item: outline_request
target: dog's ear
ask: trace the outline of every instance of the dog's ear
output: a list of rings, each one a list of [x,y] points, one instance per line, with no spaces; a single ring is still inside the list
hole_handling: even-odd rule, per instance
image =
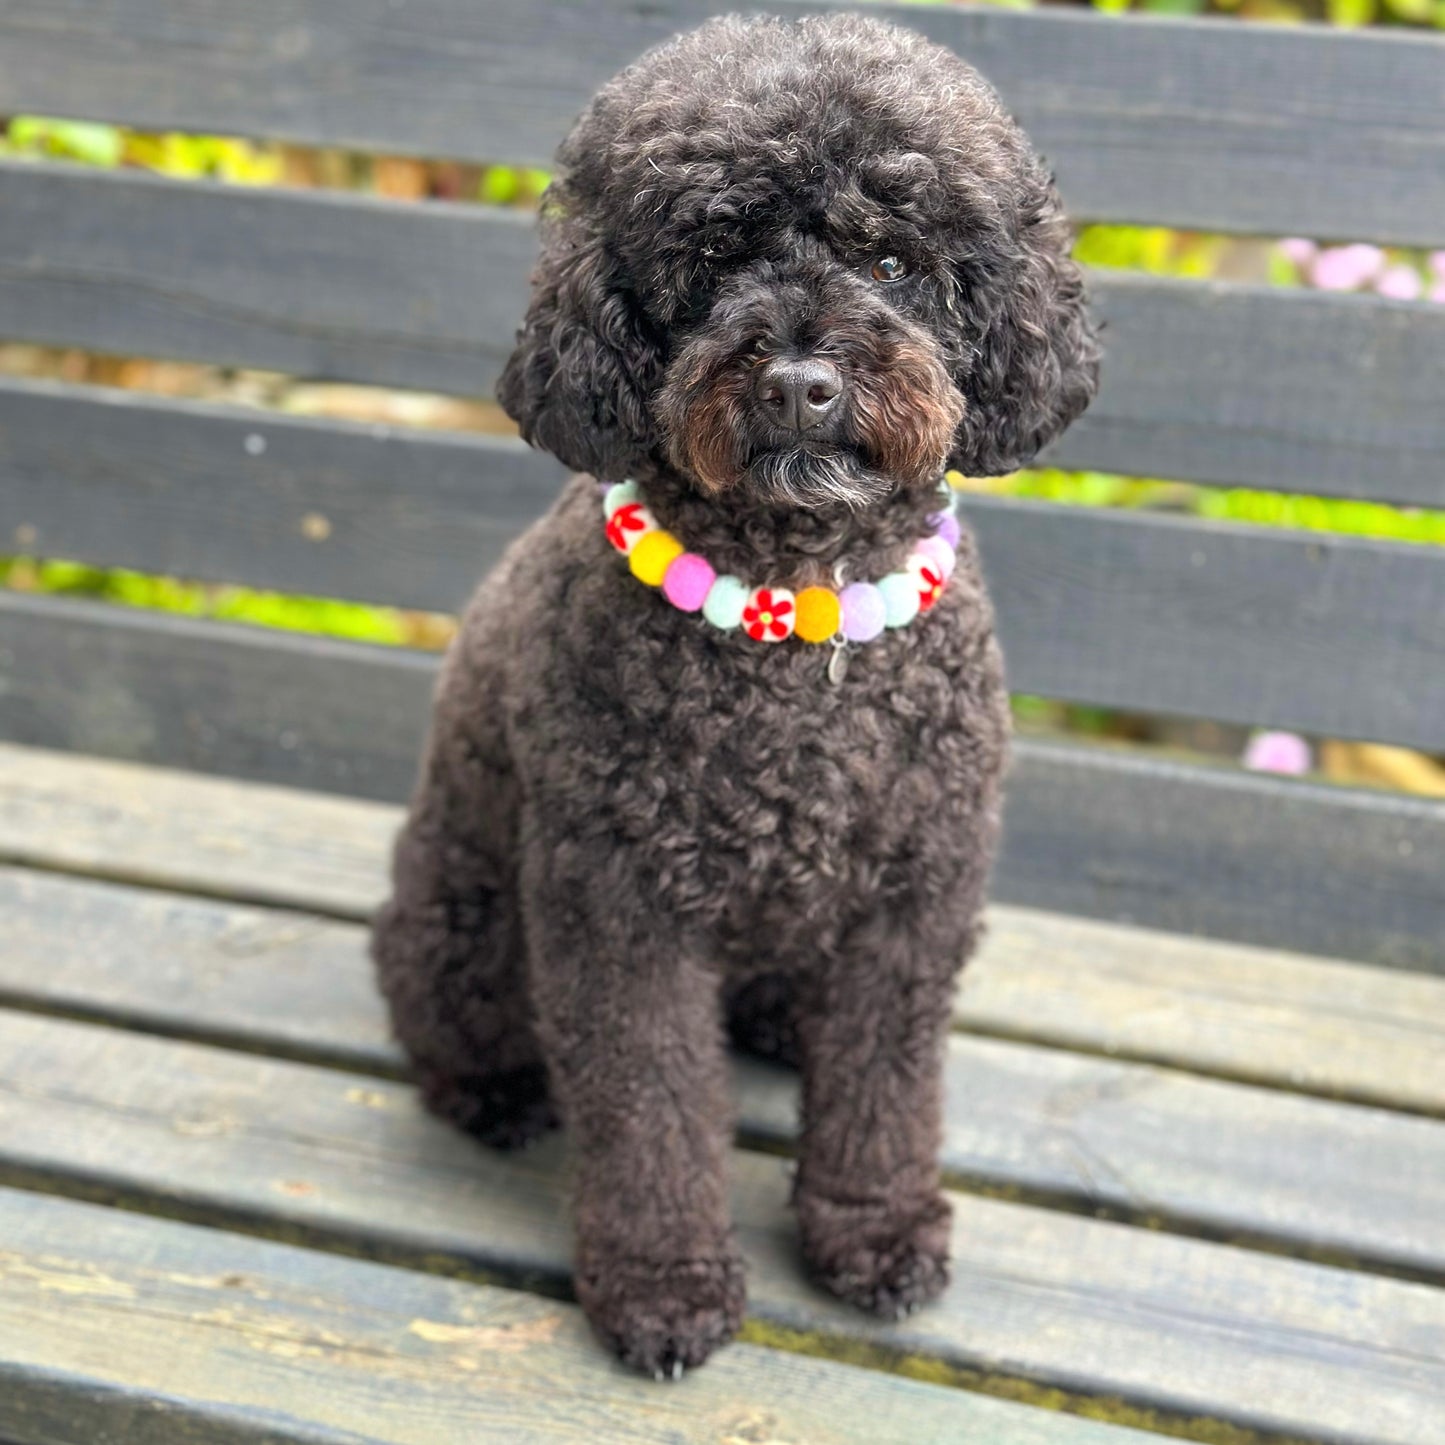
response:
[[[968,404],[948,464],[968,476],[998,475],[1023,467],[1085,409],[1097,390],[1099,351],[1093,326],[1088,314],[1082,272],[1069,255],[1070,233],[1054,184],[1040,167],[1030,165],[1015,237],[985,260],[990,276],[973,281],[963,277],[961,310],[971,325],[970,356],[958,380]]]
[[[543,220],[541,257],[533,276],[533,289],[528,312],[498,386],[498,400],[529,443],[554,455],[571,469],[592,473],[600,480],[622,480],[658,442],[650,415],[650,398],[659,383],[663,362],[657,346],[649,339],[635,302],[603,244],[571,216],[554,214]]]

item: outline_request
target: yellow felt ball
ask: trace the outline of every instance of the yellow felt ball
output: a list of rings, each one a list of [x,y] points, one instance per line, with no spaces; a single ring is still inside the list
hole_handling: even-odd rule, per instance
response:
[[[841,620],[841,607],[838,596],[832,590],[822,587],[812,587],[800,591],[795,598],[796,612],[795,635],[808,642],[821,643],[830,640],[838,631]]]
[[[675,537],[663,530],[657,530],[646,534],[637,541],[629,554],[629,563],[632,573],[641,581],[652,586],[660,586],[669,566],[685,549]]]

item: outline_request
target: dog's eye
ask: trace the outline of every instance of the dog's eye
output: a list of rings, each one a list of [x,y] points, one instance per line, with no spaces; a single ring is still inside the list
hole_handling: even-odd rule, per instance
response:
[[[904,278],[909,274],[909,266],[896,256],[888,255],[875,259],[870,270],[873,280],[883,283],[895,282]]]

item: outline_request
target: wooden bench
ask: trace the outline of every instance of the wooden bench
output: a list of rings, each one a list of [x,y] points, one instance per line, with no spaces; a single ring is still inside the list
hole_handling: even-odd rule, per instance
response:
[[[889,1328],[872,1325],[802,1283],[785,1205],[794,1102],[789,1079],[741,1062],[736,1214],[752,1271],[746,1339],[676,1389],[630,1378],[607,1361],[564,1296],[569,1244],[558,1141],[516,1159],[489,1156],[420,1114],[364,964],[364,931],[415,762],[435,656],[0,591],[0,1440],[9,1445],[526,1440],[1144,1445],[1151,1432],[1208,1442],[1445,1442],[1445,805],[1040,739],[1019,744],[991,940],[958,995],[945,1160],[956,1203],[956,1283],[940,1305]],[[4,160],[0,165],[0,338],[485,396],[509,345],[534,244],[529,217],[481,207],[236,188]],[[1445,41],[1415,36],[900,5],[895,13],[979,63],[1049,155],[1078,217],[1244,232],[1445,245]],[[555,465],[504,439],[363,427],[86,387],[0,378],[0,547],[115,566],[448,611],[561,483]],[[1437,548],[970,497],[1017,687],[1074,701],[1428,748],[1445,746],[1445,554]],[[164,0],[12,0],[0,10],[0,109],[412,154],[541,164],[590,90],[630,56],[717,7],[702,0],[295,0],[182,7]],[[1095,279],[1110,350],[1099,402],[1057,449],[1058,464],[1445,508],[1445,306],[1118,274]]]

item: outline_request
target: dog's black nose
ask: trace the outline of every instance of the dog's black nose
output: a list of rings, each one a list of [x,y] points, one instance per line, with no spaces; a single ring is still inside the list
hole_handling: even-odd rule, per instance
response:
[[[764,413],[776,424],[787,429],[804,432],[824,421],[835,407],[843,390],[843,378],[837,367],[822,358],[811,357],[799,359],[773,359],[760,368],[757,384],[757,397]]]

